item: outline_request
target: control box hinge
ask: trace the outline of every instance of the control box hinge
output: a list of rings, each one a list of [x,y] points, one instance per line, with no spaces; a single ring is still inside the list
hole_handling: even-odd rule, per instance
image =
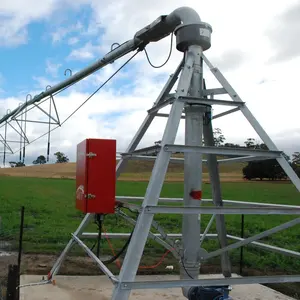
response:
[[[86,154],[87,157],[91,158],[97,156],[97,154],[92,152],[88,152],[90,153]]]
[[[96,196],[92,194],[89,194],[85,195],[85,198],[89,199],[93,199],[97,197]]]

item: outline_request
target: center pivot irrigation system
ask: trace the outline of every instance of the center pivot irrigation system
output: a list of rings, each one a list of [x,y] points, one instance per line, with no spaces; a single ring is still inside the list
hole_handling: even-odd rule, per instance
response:
[[[231,285],[239,284],[300,282],[300,275],[232,277],[229,251],[246,245],[250,245],[266,250],[294,257],[299,259],[300,253],[258,242],[257,240],[291,227],[300,223],[300,217],[245,239],[227,235],[225,220],[225,214],[243,214],[274,215],[279,214],[300,215],[300,206],[251,203],[222,199],[218,165],[229,161],[234,162],[269,159],[276,159],[296,187],[300,192],[300,181],[287,161],[235,91],[218,69],[212,65],[203,52],[210,48],[212,28],[209,24],[202,22],[198,14],[191,8],[183,7],[177,9],[170,14],[162,16],[135,34],[134,38],[113,49],[100,60],[33,98],[1,119],[1,124],[27,107],[53,95],[132,51],[142,51],[148,43],[158,41],[171,34],[176,34],[176,49],[183,53],[183,59],[168,80],[154,104],[148,111],[147,115],[116,167],[116,140],[88,139],[79,144],[77,148],[77,178],[76,207],[87,214],[86,215],[49,273],[47,282],[51,282],[59,271],[60,267],[71,248],[76,243],[81,246],[113,283],[114,288],[111,300],[128,300],[133,289],[143,289],[180,287],[185,297],[191,300],[230,299],[229,293]],[[111,238],[129,238],[128,247],[119,276],[114,275],[102,261],[86,245],[83,240],[89,238],[99,238],[99,233],[89,233],[83,231],[92,220],[97,220],[101,227],[105,214],[116,214],[135,226],[132,234],[106,233]],[[270,150],[256,150],[214,147],[212,120],[241,110],[241,112]],[[146,243],[148,238],[153,239],[171,252],[178,261],[180,268],[180,279],[173,281],[136,281],[136,276]],[[155,160],[154,166],[144,197],[115,196],[115,182],[130,159],[139,160]],[[170,160],[184,164],[184,198],[159,198],[167,170]],[[156,116],[168,118],[160,145],[141,149],[136,148]],[[182,214],[182,234],[167,234],[154,219],[156,213],[165,214]],[[207,260],[217,256],[221,257],[222,275],[216,279],[199,279],[200,265]],[[202,199],[202,167],[204,163],[208,166],[213,199]],[[222,87],[211,89],[206,88],[203,73],[204,62]],[[174,144],[181,118],[185,120],[185,145]],[[216,238],[220,248],[208,253],[202,246],[205,237]],[[225,105],[233,108],[215,116],[211,113],[213,105]],[[201,234],[200,222],[201,214],[211,214],[212,218]],[[138,213],[135,219],[126,214],[122,208],[128,208]],[[217,234],[207,234],[214,220],[216,224]],[[216,100],[214,95],[229,95],[231,100]],[[171,104],[170,114],[163,114],[158,111]],[[176,152],[184,152],[184,158],[175,158],[170,155]],[[231,156],[231,158],[218,160],[216,155]],[[177,88],[174,94],[170,93],[178,79]],[[158,153],[156,157],[147,155],[154,152]],[[152,228],[160,233],[151,232]],[[137,202],[142,205],[133,204]]]

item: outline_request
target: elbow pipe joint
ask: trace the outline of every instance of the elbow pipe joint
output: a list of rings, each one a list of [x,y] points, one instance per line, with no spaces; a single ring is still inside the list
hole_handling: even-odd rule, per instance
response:
[[[151,42],[155,42],[162,39],[170,34],[174,32],[176,36],[177,46],[177,50],[183,52],[187,51],[188,47],[192,45],[196,45],[201,46],[203,51],[208,50],[211,46],[211,38],[212,28],[209,24],[202,22],[198,13],[190,7],[182,7],[175,10],[168,15],[162,15],[153,22],[142,29],[135,34],[134,39],[142,41],[142,45],[146,45]]]
[[[167,16],[167,22],[174,23],[178,24],[174,30],[176,37],[176,46],[177,50],[183,52],[187,51],[188,47],[194,45],[201,46],[202,50],[205,51],[211,47],[211,39],[212,27],[208,23],[202,22],[200,17],[198,13],[194,10],[188,7],[182,7],[177,9]]]
[[[167,18],[166,22],[172,24],[174,24],[176,26],[180,24],[185,25],[189,25],[194,24],[201,23],[201,19],[198,13],[193,9],[189,7],[181,7],[174,10],[174,11],[167,16]]]

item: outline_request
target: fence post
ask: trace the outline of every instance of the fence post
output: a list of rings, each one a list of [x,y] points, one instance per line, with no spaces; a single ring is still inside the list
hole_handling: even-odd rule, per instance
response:
[[[240,275],[242,275],[243,271],[243,249],[244,251],[243,247],[241,247],[240,252]],[[241,217],[241,238],[244,238],[244,214],[242,214]]]
[[[16,265],[9,265],[8,275],[7,286],[7,291],[6,300],[16,300],[17,298],[17,291],[18,273],[18,266]]]
[[[21,208],[20,231],[19,234],[19,242],[18,259],[18,266],[17,264],[18,269],[18,273],[16,283],[16,287],[18,287],[20,286],[20,280],[21,264],[22,248],[24,225],[24,214],[25,208],[23,205]],[[14,299],[19,299],[20,295],[19,296],[20,291],[19,288],[16,291],[16,298]]]
[[[24,213],[25,209],[23,205],[21,208],[21,216],[20,227],[19,240],[19,244],[18,259],[18,263],[19,273],[20,271],[21,263],[22,247],[23,236],[24,222]]]

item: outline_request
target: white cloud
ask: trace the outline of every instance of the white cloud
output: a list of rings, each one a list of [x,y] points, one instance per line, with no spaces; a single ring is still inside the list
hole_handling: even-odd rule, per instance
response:
[[[67,27],[58,27],[55,31],[51,33],[52,41],[53,43],[57,43],[62,41],[64,39],[70,34],[75,32],[77,34],[81,34],[84,27],[81,22],[77,22],[77,23]],[[78,42],[78,39],[73,37],[73,38],[68,39],[68,42],[69,44],[71,39],[71,43],[74,44]]]
[[[49,59],[47,59],[46,62],[46,73],[47,73],[53,77],[57,77],[58,71],[61,66],[62,66],[62,64],[50,62],[52,61]]]
[[[105,32],[99,40],[95,39],[80,48],[74,49],[67,59],[84,60],[89,64],[96,59],[100,59],[103,52],[108,52],[113,41],[121,43],[132,38],[135,32],[155,20],[159,15],[168,13],[180,6],[191,6],[198,11],[203,21],[210,23],[213,27],[212,48],[206,52],[206,56],[220,69],[245,102],[258,120],[278,145],[288,152],[300,150],[298,114],[299,110],[297,66],[300,62],[300,56],[289,61],[270,65],[268,60],[277,53],[268,40],[266,35],[267,29],[272,27],[278,16],[294,2],[262,2],[257,0],[247,1],[232,0],[228,1],[215,0],[204,3],[190,0],[185,1],[177,0],[170,2],[164,2],[156,0],[149,2],[134,0],[105,1],[87,0],[93,8],[94,14],[86,34],[99,34],[100,30]],[[123,151],[134,135],[161,89],[169,74],[173,73],[182,56],[174,47],[173,54],[168,64],[161,69],[154,69],[150,67],[143,52],[134,59],[134,70],[119,75],[130,79],[130,88],[123,86],[109,85],[86,104],[69,120],[60,128],[52,133],[52,153],[57,150],[63,150],[74,160],[77,143],[88,137],[109,138],[116,138],[119,150]],[[87,98],[88,94],[84,92],[86,88],[98,85],[121,65],[120,59],[71,88],[72,93],[55,97],[62,120]],[[237,113],[215,120],[212,126],[221,128],[228,142],[242,143],[248,137],[259,138],[241,113]],[[156,65],[161,64],[167,58],[170,40],[168,38],[147,46],[151,61]],[[145,136],[142,146],[151,145],[161,138],[166,120],[162,118],[157,118]],[[37,149],[45,149],[47,137],[28,147],[27,153],[31,155],[40,154]],[[32,139],[47,130],[47,126],[34,127],[32,123],[27,129]],[[11,98],[1,101],[1,108],[15,107],[19,100]],[[205,77],[209,88],[220,86],[205,69]],[[183,142],[184,123],[181,122],[177,142]],[[45,78],[36,78],[44,89],[46,85]],[[118,117],[109,118],[108,114],[120,114]],[[225,109],[215,108],[215,114]],[[132,14],[132,7],[136,9]],[[221,99],[225,97],[215,97]]]
[[[27,40],[28,33],[26,28],[23,28],[25,21],[23,21],[20,17],[20,19],[13,17],[11,18],[1,18],[0,31],[0,46],[15,46],[23,44],[25,44]]]
[[[28,38],[28,34],[27,27],[30,22],[47,16],[52,13],[53,9],[55,8],[55,4],[56,0],[46,0],[42,2],[37,2],[33,0],[24,1],[18,0],[13,0],[9,1],[1,1],[0,4],[0,46],[15,46],[26,43]]]
[[[85,60],[89,61],[95,57],[94,51],[95,53],[96,49],[99,49],[99,47],[93,45],[89,42],[84,45],[84,46],[77,49],[72,50],[68,57],[67,56],[67,60],[74,60],[85,61]]]
[[[56,82],[53,80],[49,80],[51,79],[40,76],[33,76],[34,81],[36,81],[36,83],[34,87],[35,91],[39,89],[45,90],[47,86],[53,86]],[[35,95],[35,93],[31,92],[32,95]]]
[[[79,42],[79,38],[75,37],[72,37],[68,39],[68,44],[70,45],[74,45],[78,43]]]
[[[66,15],[69,9],[80,9],[80,6],[84,4],[89,4],[90,1],[86,0],[77,0],[76,2],[69,0],[46,0],[42,1],[30,0],[22,1],[24,0],[13,0],[7,1],[0,1],[0,46],[16,46],[28,43],[28,25],[33,22],[43,20],[47,21],[51,24],[55,23],[58,19],[58,13],[64,11]],[[80,32],[82,29],[82,24],[79,22],[67,28],[60,28],[53,32],[52,37],[53,42],[57,42],[64,38],[68,34],[72,32]],[[56,15],[53,16],[54,12]]]

